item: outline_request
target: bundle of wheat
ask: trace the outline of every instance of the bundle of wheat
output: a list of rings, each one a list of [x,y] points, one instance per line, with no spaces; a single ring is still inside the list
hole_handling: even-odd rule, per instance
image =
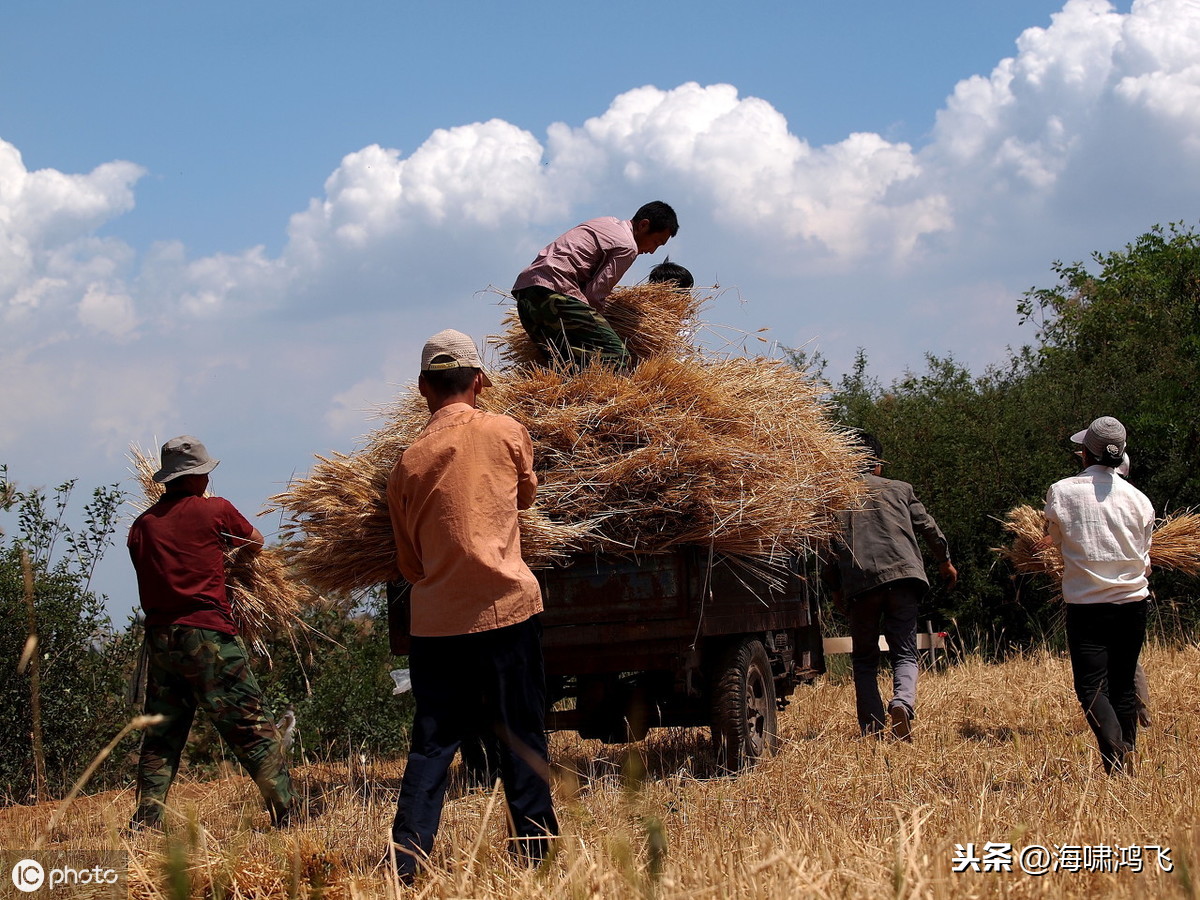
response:
[[[715,294],[706,290],[679,290],[664,284],[646,284],[616,289],[604,310],[604,317],[625,343],[628,350],[635,360],[664,356],[688,356],[696,353],[695,336],[704,325],[700,317],[701,312],[714,298]],[[508,307],[504,317],[504,336],[493,341],[503,362],[509,365],[546,364],[545,356],[529,337],[519,322],[515,307]]]
[[[129,446],[128,458],[131,464],[130,471],[138,482],[141,489],[141,495],[129,495],[129,502],[135,509],[139,513],[147,509],[159,500],[165,491],[164,485],[154,481],[153,475],[159,469],[157,452],[142,447],[135,443]]]
[[[1046,521],[1042,511],[1026,504],[1012,509],[1000,522],[1004,530],[1013,536],[1010,546],[993,548],[994,552],[1008,562],[1019,574],[1047,575],[1056,583],[1061,581],[1063,565],[1061,554],[1058,548],[1042,540],[1046,534]]]
[[[1011,510],[1001,521],[1003,528],[1013,536],[1010,546],[992,549],[1002,558],[1008,561],[1019,574],[1047,575],[1056,586],[1061,582],[1063,570],[1062,556],[1058,548],[1041,540],[1046,533],[1046,521],[1043,511],[1024,505]],[[1182,511],[1160,519],[1154,529],[1149,555],[1152,567],[1194,576],[1200,573],[1200,515],[1191,511]]]
[[[319,591],[333,593],[356,591],[398,579],[386,494],[386,481],[392,465],[381,452],[360,452],[351,455],[335,452],[325,457],[318,456],[316,464],[307,478],[292,481],[285,492],[270,498],[270,502],[287,510],[290,518],[282,523],[280,537],[300,577]]]
[[[230,606],[238,631],[246,645],[257,655],[269,658],[266,642],[267,638],[294,631],[315,632],[302,620],[302,613],[317,603],[320,598],[307,584],[293,577],[285,554],[278,547],[267,547],[255,555],[232,551],[226,554],[226,572]],[[166,488],[152,479],[158,468],[156,453],[132,443],[129,453],[131,470],[141,486],[143,496],[132,498],[131,502],[140,511],[147,509],[160,499]]]
[[[1200,514],[1188,510],[1172,514],[1156,523],[1150,549],[1151,566],[1192,576],[1200,575]]]
[[[637,553],[661,553],[681,544],[699,544],[755,564],[778,565],[794,552],[823,545],[837,529],[833,513],[859,503],[861,453],[851,435],[830,423],[818,383],[805,373],[776,360],[708,355],[691,343],[703,297],[657,284],[622,290],[605,313],[641,362],[626,375],[596,365],[577,373],[529,364],[535,352],[513,316],[502,355],[510,366],[489,374],[494,385],[479,397],[480,408],[512,416],[530,431],[540,485],[537,509],[521,517],[523,552],[530,565],[544,565],[573,550]],[[323,592],[358,590],[397,577],[386,505],[386,479],[397,458],[428,422],[427,405],[411,388],[380,414],[385,424],[366,438],[359,452],[319,457],[312,473],[270,500],[290,516],[285,528],[291,558],[301,576]]]
[[[231,608],[240,636],[255,653],[265,657],[269,656],[266,639],[289,633],[319,634],[303,620],[302,614],[320,602],[320,597],[305,583],[295,579],[285,554],[279,548],[269,547],[256,554],[231,553],[228,557],[227,584]]]
[[[280,532],[285,552],[301,578],[320,592],[352,594],[399,578],[386,495],[387,477],[403,449],[418,434],[428,419],[428,412],[414,390],[391,423],[368,437],[365,448],[354,454],[333,453],[327,457],[319,456],[310,476],[290,483],[287,490],[269,501],[290,514]],[[549,564],[584,546],[579,539],[593,531],[594,523],[585,521],[554,522],[538,508],[520,512],[522,551],[527,563],[536,567]],[[554,494],[553,489],[542,489],[539,496],[543,501]]]

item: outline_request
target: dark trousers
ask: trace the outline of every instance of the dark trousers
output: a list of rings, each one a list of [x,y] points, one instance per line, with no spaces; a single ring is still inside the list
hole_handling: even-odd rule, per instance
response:
[[[916,692],[918,665],[916,634],[919,603],[927,587],[919,579],[900,579],[850,598],[847,609],[852,639],[852,661],[858,722],[863,735],[881,731],[885,724],[885,712],[878,686],[877,676],[881,652],[878,641],[881,630],[887,641],[893,674],[893,704],[903,705],[911,717],[915,717]]]
[[[1125,752],[1135,749],[1138,704],[1135,686],[1135,673],[1146,630],[1148,602],[1143,600],[1129,603],[1067,604],[1066,628],[1076,694],[1096,738],[1106,773],[1121,766]]]
[[[489,728],[498,738],[499,770],[515,840],[514,853],[533,864],[546,856],[559,827],[552,806],[545,726],[546,696],[540,622],[534,617],[518,625],[460,636],[411,638],[410,662],[415,711],[411,747],[402,782],[392,833],[400,875],[412,876],[422,858],[430,854],[440,821],[450,766],[464,739]]]
[[[144,730],[137,777],[138,806],[133,821],[151,825],[160,823],[167,794],[175,777],[197,708],[205,710],[223,739],[254,781],[276,819],[293,803],[293,792],[277,727],[264,709],[263,696],[238,639],[218,631],[174,624],[147,628],[148,670],[144,712],[164,716],[164,720]]]
[[[551,361],[567,364],[578,370],[595,361],[619,370],[628,366],[631,362],[626,346],[602,314],[583,301],[540,286],[533,286],[514,291],[519,319],[527,334]]]

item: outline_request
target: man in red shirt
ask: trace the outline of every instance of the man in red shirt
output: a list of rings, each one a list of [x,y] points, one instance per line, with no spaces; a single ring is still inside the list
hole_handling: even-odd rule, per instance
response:
[[[226,590],[225,552],[258,553],[264,537],[224,498],[205,496],[210,472],[219,464],[196,437],[180,436],[162,445],[160,470],[152,477],[167,487],[163,496],[132,523],[127,543],[136,574],[145,620],[148,657],[145,714],[165,717],[144,732],[138,771],[138,805],[133,820],[134,827],[160,827],[167,794],[176,773],[197,707],[202,708],[261,791],[275,825],[287,824],[294,797],[277,728],[264,709],[262,694],[239,642]]]
[[[513,829],[515,855],[533,865],[543,860],[559,830],[552,804],[544,724],[546,701],[540,625],[537,616],[542,610],[540,587],[521,555],[518,510],[531,507],[537,488],[530,435],[515,419],[476,409],[477,394],[490,384],[470,336],[448,329],[431,338],[423,349],[419,387],[432,415],[428,424],[397,461],[389,479],[387,493],[400,573],[411,583],[410,665],[415,709],[410,749],[391,834],[398,876],[410,883],[420,862],[431,852],[443,805],[449,767],[463,740],[489,730],[497,737],[499,769]]]

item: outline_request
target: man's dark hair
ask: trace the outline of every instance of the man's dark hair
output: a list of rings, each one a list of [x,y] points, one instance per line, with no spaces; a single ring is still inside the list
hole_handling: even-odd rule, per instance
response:
[[[883,451],[881,443],[873,434],[859,429],[855,435],[856,440],[863,449],[867,451],[869,457],[864,462],[864,470],[869,471],[883,462]]]
[[[662,201],[652,201],[639,208],[632,219],[635,223],[644,219],[649,221],[649,229],[652,234],[668,230],[671,237],[677,236],[679,228],[678,219],[672,207]]]
[[[673,282],[680,289],[691,289],[694,285],[694,279],[689,270],[682,266],[673,262],[667,257],[663,262],[652,268],[648,276],[648,283],[664,283]]]
[[[431,391],[439,397],[444,397],[462,393],[468,389],[476,376],[481,370],[474,367],[460,367],[451,369],[437,370],[424,370],[421,374]]]

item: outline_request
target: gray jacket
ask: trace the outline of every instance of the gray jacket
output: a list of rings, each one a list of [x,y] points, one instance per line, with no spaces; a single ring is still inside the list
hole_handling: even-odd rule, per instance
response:
[[[896,580],[913,578],[929,585],[916,535],[920,533],[936,562],[940,564],[950,558],[946,539],[933,518],[915,496],[912,486],[905,482],[867,474],[863,477],[869,491],[862,508],[837,514],[842,529],[824,568],[825,581],[848,599]]]

